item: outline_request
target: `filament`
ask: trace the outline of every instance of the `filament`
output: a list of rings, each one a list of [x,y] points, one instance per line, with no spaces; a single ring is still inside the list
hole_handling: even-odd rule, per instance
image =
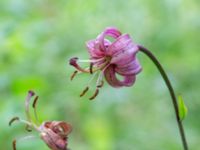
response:
[[[102,87],[103,85],[103,72],[100,72],[97,80],[96,85],[98,87]]]
[[[29,105],[31,98],[36,94],[32,91],[29,91],[25,102],[25,108],[26,114],[28,121],[32,122],[31,117],[29,111]]]

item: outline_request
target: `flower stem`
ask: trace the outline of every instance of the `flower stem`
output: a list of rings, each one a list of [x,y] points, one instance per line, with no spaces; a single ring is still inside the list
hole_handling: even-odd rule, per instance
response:
[[[157,59],[149,50],[144,47],[140,45],[138,45],[140,51],[146,54],[153,62],[156,66],[159,71],[165,82],[167,87],[168,87],[172,100],[176,116],[176,118],[178,126],[180,133],[181,138],[184,150],[188,150],[187,140],[186,139],[185,135],[184,130],[181,119],[180,120],[178,105],[174,90],[171,84],[167,75],[162,66]]]

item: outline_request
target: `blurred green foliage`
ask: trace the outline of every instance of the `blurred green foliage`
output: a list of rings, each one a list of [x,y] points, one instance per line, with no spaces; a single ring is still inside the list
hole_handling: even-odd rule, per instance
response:
[[[118,0],[43,0],[0,0],[0,115],[1,119],[0,130],[0,149],[11,150],[11,143],[14,138],[18,138],[28,134],[24,129],[24,126],[17,123],[13,124],[13,128],[8,126],[9,121],[14,115],[25,119],[24,108],[24,100],[29,89],[33,90],[39,95],[40,99],[38,103],[38,113],[41,122],[45,120],[64,120],[70,122],[74,127],[69,139],[69,147],[73,150],[167,150],[178,150],[182,148],[174,113],[169,94],[165,85],[156,69],[146,56],[142,54],[138,54],[139,59],[143,67],[143,71],[137,77],[137,81],[133,87],[127,88],[115,89],[107,85],[101,90],[99,96],[93,101],[89,101],[87,97],[93,93],[92,89],[84,98],[79,98],[79,95],[89,80],[89,75],[78,75],[72,83],[69,79],[74,69],[68,65],[69,58],[73,56],[78,56],[82,58],[89,58],[85,46],[85,41],[94,38],[107,26],[116,26],[123,32],[129,33],[133,38],[136,43],[139,43],[150,49],[159,59],[168,73],[174,87],[177,92],[182,94],[189,111],[186,119],[183,121],[185,128],[190,150],[200,150],[200,122],[199,118],[200,110],[199,89],[200,91],[200,55],[199,51],[200,29],[200,0],[163,0],[159,1],[155,0],[134,0],[130,1]],[[36,149],[41,150],[48,150],[47,146],[38,138],[19,142],[17,146],[19,150],[32,150]],[[38,133],[33,133],[38,137]]]

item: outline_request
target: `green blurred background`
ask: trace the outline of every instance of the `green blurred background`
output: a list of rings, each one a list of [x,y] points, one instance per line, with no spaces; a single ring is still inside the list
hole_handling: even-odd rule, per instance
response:
[[[12,140],[29,134],[24,130],[24,126],[16,123],[10,128],[7,123],[14,115],[25,119],[24,108],[24,100],[29,89],[33,90],[39,95],[38,112],[40,121],[51,120],[64,120],[69,122],[75,127],[69,137],[69,147],[73,150],[176,150],[182,150],[180,138],[170,97],[167,89],[159,73],[147,57],[142,54],[137,54],[144,70],[137,77],[137,81],[133,87],[115,89],[106,84],[101,90],[99,95],[93,102],[87,99],[95,90],[90,90],[85,97],[79,99],[79,95],[89,80],[89,75],[78,75],[72,83],[69,79],[71,74],[74,70],[68,63],[69,58],[73,56],[89,58],[85,47],[85,41],[95,38],[106,26],[114,26],[131,35],[135,42],[143,45],[151,50],[158,58],[168,73],[176,92],[182,94],[189,111],[187,118],[183,121],[190,150],[200,150],[200,91],[200,55],[199,51],[200,35],[200,0],[134,0],[130,1],[120,0],[26,0],[0,0],[0,6],[0,120],[0,150],[12,150],[11,144]],[[48,150],[47,146],[38,138],[20,142],[16,145],[19,150]],[[38,136],[38,132],[33,134]]]

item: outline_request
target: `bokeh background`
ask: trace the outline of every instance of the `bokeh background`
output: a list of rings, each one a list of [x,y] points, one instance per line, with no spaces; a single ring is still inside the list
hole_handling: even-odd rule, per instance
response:
[[[73,150],[167,150],[182,150],[180,138],[170,97],[167,89],[158,71],[149,59],[142,52],[137,55],[143,67],[143,71],[137,77],[137,81],[133,87],[115,89],[106,84],[101,90],[99,95],[93,102],[87,99],[96,90],[92,87],[85,97],[80,99],[79,95],[90,79],[90,75],[78,75],[72,83],[69,79],[71,74],[74,70],[68,63],[69,58],[75,56],[86,59],[88,55],[85,46],[85,41],[95,38],[106,26],[114,26],[131,35],[135,42],[143,45],[151,50],[161,62],[168,74],[176,92],[182,94],[189,111],[188,116],[183,122],[190,150],[200,150],[200,144],[200,79],[200,55],[199,51],[200,35],[200,0],[134,0],[130,1],[118,0],[24,0],[0,0],[0,7],[0,127],[0,150],[12,150],[11,144],[13,139],[22,137],[29,134],[34,134],[38,138],[19,142],[16,147],[20,150],[48,150],[47,146],[39,138],[38,132],[29,133],[24,130],[24,125],[16,123],[10,128],[7,123],[14,115],[25,119],[24,108],[24,101],[29,89],[34,90],[40,97],[37,108],[40,121],[51,120],[64,120],[70,122],[73,126],[73,131],[69,137],[69,147]]]

